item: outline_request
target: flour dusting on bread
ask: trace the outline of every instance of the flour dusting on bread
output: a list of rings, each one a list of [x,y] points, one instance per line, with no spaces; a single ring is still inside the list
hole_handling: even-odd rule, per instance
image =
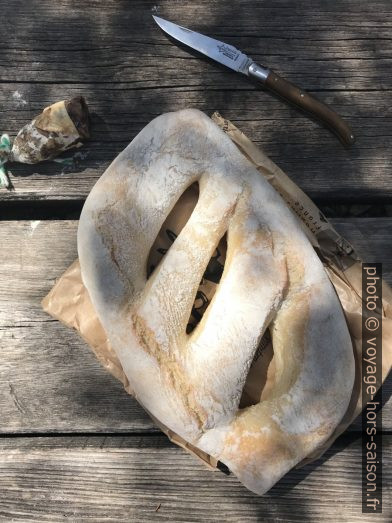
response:
[[[322,265],[298,220],[273,188],[238,150],[227,135],[204,114],[195,109],[162,115],[151,122],[116,159],[93,188],[82,211],[78,233],[78,248],[84,284],[138,401],[156,418],[184,439],[227,465],[248,488],[260,494],[266,492],[289,470],[326,441],[340,421],[348,406],[354,379],[354,362],[351,341],[339,301]],[[199,199],[188,221],[149,278],[147,272],[147,262],[151,248],[166,218],[182,194],[195,182],[199,182]],[[272,336],[275,369],[274,384],[259,404],[239,409],[241,394],[256,350],[267,328]],[[223,274],[213,298],[197,327],[188,335],[186,329],[200,281],[219,242],[227,232],[227,252]]]

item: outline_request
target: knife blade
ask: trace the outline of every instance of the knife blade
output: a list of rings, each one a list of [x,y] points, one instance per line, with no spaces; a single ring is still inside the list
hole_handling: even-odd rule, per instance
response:
[[[243,74],[260,82],[269,90],[312,116],[325,125],[336,134],[343,144],[350,145],[354,143],[355,138],[348,124],[334,111],[315,97],[286,80],[270,69],[257,63],[252,59],[234,46],[196,32],[153,15],[154,20],[165,33],[181,43],[219,63],[235,71]]]

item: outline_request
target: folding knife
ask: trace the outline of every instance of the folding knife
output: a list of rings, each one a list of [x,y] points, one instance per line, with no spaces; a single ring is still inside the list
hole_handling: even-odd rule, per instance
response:
[[[201,34],[153,15],[154,19],[163,31],[176,40],[237,72],[259,81],[267,88],[275,94],[298,107],[317,119],[331,129],[346,146],[354,143],[355,138],[350,128],[344,120],[335,112],[326,105],[317,99],[283,78],[270,69],[256,63],[249,57],[231,45]]]

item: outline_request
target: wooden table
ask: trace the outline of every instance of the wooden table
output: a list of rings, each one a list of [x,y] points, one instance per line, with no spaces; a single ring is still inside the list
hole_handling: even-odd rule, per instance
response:
[[[0,131],[13,135],[47,104],[77,95],[86,96],[92,113],[92,137],[78,161],[70,170],[52,162],[33,166],[12,165],[14,192],[0,191],[2,269],[0,279],[0,520],[47,521],[307,521],[390,521],[392,517],[391,490],[391,433],[392,427],[391,382],[384,387],[384,514],[378,517],[362,516],[360,499],[361,457],[359,419],[319,461],[287,475],[263,498],[248,492],[234,477],[206,470],[203,465],[167,440],[114,378],[104,371],[80,337],[41,311],[40,300],[76,256],[77,220],[86,195],[109,163],[152,118],[164,112],[191,106],[210,114],[217,109],[249,135],[307,192],[368,261],[382,261],[386,281],[392,282],[391,142],[392,138],[392,6],[389,0],[240,1],[206,0],[160,1],[159,15],[235,44],[260,62],[264,62],[333,106],[350,122],[358,140],[350,150],[344,149],[328,131],[241,77],[193,56],[169,42],[154,24],[150,14],[158,11],[154,2],[135,0],[56,0],[0,0],[1,17],[0,46]]]

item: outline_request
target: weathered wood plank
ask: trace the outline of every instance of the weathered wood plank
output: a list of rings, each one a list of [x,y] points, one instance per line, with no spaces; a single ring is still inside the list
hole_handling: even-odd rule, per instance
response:
[[[2,248],[2,274],[0,278],[0,433],[18,432],[23,433],[48,431],[53,432],[116,432],[157,430],[135,401],[126,394],[118,382],[103,370],[84,342],[74,332],[53,320],[41,310],[40,301],[61,274],[76,257],[76,221],[44,221],[40,222],[2,222],[0,229],[0,244]],[[386,219],[348,219],[335,221],[337,227],[358,249],[367,261],[381,261],[384,265],[385,278],[392,283],[392,218]],[[384,430],[392,428],[392,401],[383,408]],[[388,399],[392,390],[392,379],[385,387],[385,395]],[[358,421],[350,430],[361,430]]]
[[[4,279],[0,283],[0,308],[1,312],[0,343],[0,432],[74,431],[151,430],[155,427],[138,405],[123,390],[122,386],[99,365],[91,351],[75,332],[54,321],[41,310],[40,301],[64,270],[76,257],[76,232],[77,222],[2,222],[0,229],[0,243],[2,247]]]
[[[360,440],[341,439],[321,460],[304,468],[290,472],[265,496],[257,496],[246,490],[233,475],[227,476],[218,471],[209,471],[193,457],[161,438],[26,438],[0,441],[0,517],[7,521],[105,521],[181,521],[192,522],[224,520],[230,522],[273,521],[292,522],[321,521],[325,522],[390,521],[392,516],[391,475],[392,445],[390,436],[383,436],[383,514],[375,516],[361,514],[361,455]]]
[[[93,137],[86,149],[89,155],[63,175],[60,165],[51,163],[34,166],[12,166],[16,192],[0,192],[0,199],[83,199],[108,164],[150,119],[163,112],[188,107],[197,107],[209,113],[218,110],[237,124],[274,159],[313,197],[356,200],[381,199],[391,196],[390,176],[392,124],[390,94],[392,87],[391,75],[387,74],[392,58],[392,12],[388,0],[369,3],[352,0],[338,0],[331,2],[294,3],[287,0],[276,3],[246,0],[237,5],[221,1],[196,0],[182,2],[181,7],[168,1],[160,2],[158,14],[231,42],[311,91],[319,91],[319,96],[338,110],[351,123],[357,137],[357,145],[346,151],[329,132],[252,84],[245,78],[201,60],[169,42],[153,23],[151,16],[155,3],[151,1],[121,2],[110,0],[104,4],[91,0],[80,4],[74,0],[62,0],[58,2],[14,0],[3,5],[4,28],[0,35],[0,102],[1,130],[12,135],[46,105],[65,97],[81,94],[86,96],[93,112]]]
[[[235,86],[243,84],[238,77],[216,74],[216,70],[172,45],[157,28],[151,16],[155,5],[153,1],[129,2],[108,1],[104,4],[89,0],[81,4],[74,0],[64,0],[54,3],[49,0],[16,0],[3,6],[3,46],[1,81],[19,81],[23,73],[23,81],[67,83],[75,81],[93,83],[131,82],[141,87],[156,87],[158,78],[160,85],[183,85],[185,81],[197,86],[201,84],[226,88],[229,77]],[[224,1],[188,0],[181,3],[181,10],[176,3],[165,0],[159,4],[159,14],[181,24],[222,39],[244,49],[254,58],[265,62],[272,67],[279,67],[297,79],[305,80],[309,89],[391,89],[392,83],[385,70],[390,66],[392,43],[390,33],[392,14],[388,0],[369,3],[352,0],[337,0],[328,3],[318,0],[311,4],[285,1],[272,5],[266,0],[259,1],[243,0],[238,6]]]
[[[82,94],[86,96],[92,110],[92,139],[77,154],[83,155],[73,167],[65,169],[52,161],[32,166],[17,164],[11,165],[15,191],[0,191],[0,200],[53,199],[84,199],[95,182],[113,159],[151,119],[163,112],[189,107],[198,108],[209,114],[217,110],[232,121],[263,149],[313,198],[357,201],[383,199],[391,195],[389,178],[392,159],[389,145],[392,139],[392,117],[390,113],[390,95],[386,93],[341,93],[343,94],[326,93],[324,99],[349,118],[357,135],[357,143],[348,151],[327,131],[289,107],[258,89],[228,90],[193,89],[189,87],[145,90],[135,90],[122,86],[110,89],[99,86],[68,85],[58,86],[9,84],[0,89],[0,105],[2,112],[2,130],[14,136],[19,129],[45,106],[56,100]],[[26,107],[15,108],[14,93],[20,93],[27,101]]]

